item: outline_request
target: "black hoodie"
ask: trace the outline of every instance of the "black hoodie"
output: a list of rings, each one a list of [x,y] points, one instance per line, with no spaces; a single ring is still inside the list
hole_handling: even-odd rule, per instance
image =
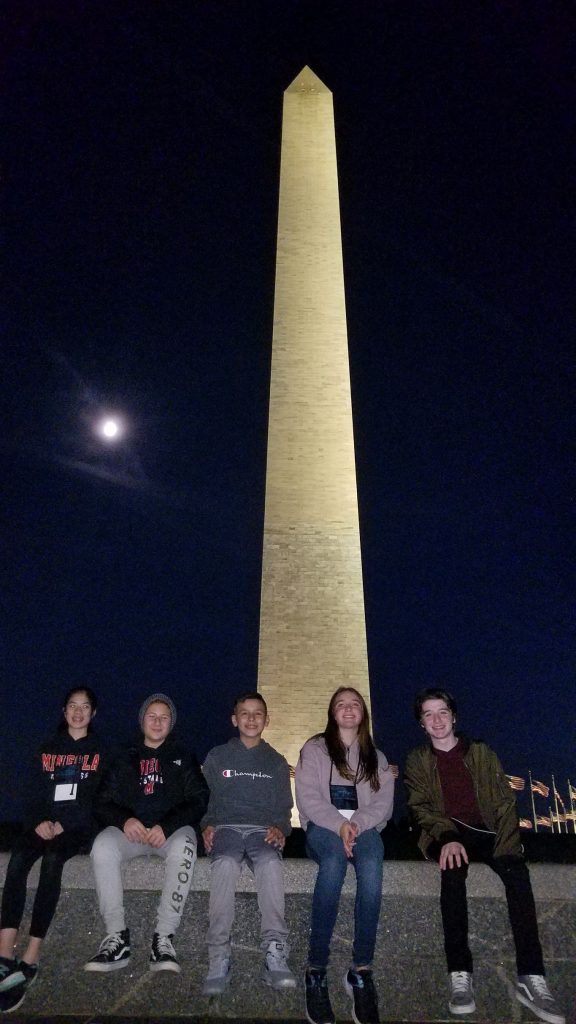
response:
[[[94,814],[94,806],[96,794],[102,782],[107,762],[107,756],[102,742],[94,732],[90,731],[85,737],[76,740],[65,730],[59,731],[42,745],[36,759],[37,770],[35,774],[35,794],[26,817],[26,826],[33,829],[43,821],[59,821],[65,831],[78,830],[85,832],[87,837],[95,833],[97,827]]]
[[[198,825],[207,805],[207,787],[195,758],[169,736],[158,748],[150,748],[142,741],[125,747],[114,761],[106,777],[97,810],[98,818],[103,825],[112,825],[122,829],[128,818],[135,817],[149,829],[159,823],[167,838],[180,827]]]

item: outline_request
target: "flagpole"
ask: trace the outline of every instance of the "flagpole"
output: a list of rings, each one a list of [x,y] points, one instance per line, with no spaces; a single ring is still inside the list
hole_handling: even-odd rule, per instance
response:
[[[570,801],[572,818],[573,828],[574,833],[576,833],[576,822],[575,807],[573,799],[573,788],[570,779],[567,779],[569,796]]]
[[[558,799],[559,795],[556,788],[554,775],[552,772],[551,776],[552,780],[552,788],[554,796],[554,801],[558,826],[558,832],[561,833],[562,832]]]
[[[538,824],[536,818],[536,814],[534,797],[534,793],[532,783],[532,774],[530,769],[529,771],[530,791],[531,797],[531,801],[533,820],[534,824],[535,832],[538,832]]]

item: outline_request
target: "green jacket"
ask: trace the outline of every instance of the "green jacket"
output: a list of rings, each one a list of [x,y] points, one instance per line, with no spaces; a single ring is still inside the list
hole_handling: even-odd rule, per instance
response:
[[[494,856],[522,856],[522,848],[515,797],[497,756],[486,744],[459,737],[464,749],[464,762],[471,775],[482,819],[488,829],[496,833]],[[436,758],[429,744],[413,749],[406,760],[405,781],[411,818],[420,830],[418,844],[425,856],[430,844],[434,839],[443,845],[452,841],[459,841],[460,837],[451,819],[446,815]]]

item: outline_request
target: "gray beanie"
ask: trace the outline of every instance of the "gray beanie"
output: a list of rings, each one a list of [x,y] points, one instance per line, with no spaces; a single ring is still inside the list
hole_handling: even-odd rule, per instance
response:
[[[154,693],[147,698],[141,705],[138,716],[141,729],[143,730],[144,721],[144,717],[150,705],[155,702],[161,702],[167,705],[169,708],[171,716],[171,722],[170,731],[174,728],[177,717],[176,707],[170,697],[163,693]]]

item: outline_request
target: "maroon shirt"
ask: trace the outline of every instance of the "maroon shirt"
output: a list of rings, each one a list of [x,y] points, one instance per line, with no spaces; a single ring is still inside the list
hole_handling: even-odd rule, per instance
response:
[[[481,827],[483,823],[475,794],[474,786],[471,774],[463,759],[462,745],[459,741],[450,751],[444,751],[434,748],[445,807],[447,816],[474,827]]]

